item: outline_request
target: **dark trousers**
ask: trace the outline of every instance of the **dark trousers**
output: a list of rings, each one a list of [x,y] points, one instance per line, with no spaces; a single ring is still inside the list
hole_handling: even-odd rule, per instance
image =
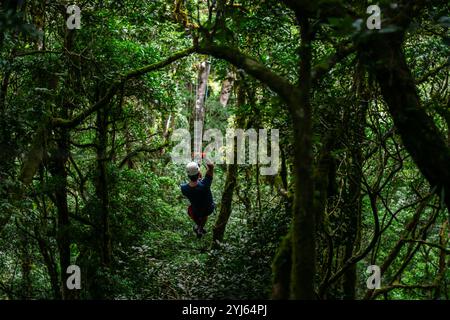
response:
[[[188,208],[188,214],[193,221],[199,226],[203,228],[206,223],[208,218],[208,215],[199,215],[199,214],[194,212],[191,205]]]

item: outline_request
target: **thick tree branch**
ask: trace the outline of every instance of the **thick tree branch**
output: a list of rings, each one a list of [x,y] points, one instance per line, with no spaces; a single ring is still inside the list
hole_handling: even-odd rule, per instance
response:
[[[136,156],[140,153],[142,152],[151,153],[155,152],[160,151],[164,148],[168,146],[170,144],[167,142],[155,148],[150,148],[143,146],[136,149],[131,152],[125,156],[123,160],[120,163],[119,168],[122,168],[127,162],[127,161]]]
[[[298,90],[290,82],[283,77],[275,73],[261,63],[247,55],[234,48],[210,44],[200,44],[195,49],[197,53],[205,54],[213,56],[217,58],[225,60],[239,68],[243,69],[249,74],[268,86],[270,89],[279,94],[281,98],[286,99],[291,96],[292,92]]]
[[[123,81],[139,77],[147,73],[161,69],[170,64],[191,54],[195,52],[195,49],[196,48],[192,47],[178,52],[164,60],[157,63],[152,64],[129,72],[123,76]]]

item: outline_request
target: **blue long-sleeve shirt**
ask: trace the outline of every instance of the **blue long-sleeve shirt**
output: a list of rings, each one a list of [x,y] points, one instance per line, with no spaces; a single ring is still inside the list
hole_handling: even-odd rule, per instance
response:
[[[196,186],[192,187],[187,183],[181,184],[181,190],[183,195],[188,198],[192,206],[193,213],[200,216],[210,215],[214,209],[215,203],[214,205],[213,197],[211,191],[211,186],[213,177],[207,174],[203,179],[199,180]]]

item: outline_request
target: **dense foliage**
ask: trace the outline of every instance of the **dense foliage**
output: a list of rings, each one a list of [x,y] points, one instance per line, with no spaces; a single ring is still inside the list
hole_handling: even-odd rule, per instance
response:
[[[442,1],[382,1],[382,30],[366,30],[367,8],[374,1],[274,1],[223,0],[85,1],[81,4],[81,28],[71,30],[66,27],[68,1],[2,1],[0,20],[0,299],[431,299],[448,299],[450,294],[449,247],[450,178],[449,27],[448,6]],[[280,133],[280,162],[277,176],[260,175],[260,165],[217,164],[212,190],[217,207],[207,224],[207,235],[197,240],[179,185],[186,180],[184,166],[171,161],[173,131],[180,128],[191,130],[198,117],[204,117],[204,127],[226,132],[227,128],[278,128]],[[66,285],[68,265],[81,267],[81,290],[69,290]],[[373,291],[366,286],[368,265],[381,266],[381,287]],[[201,94],[205,95],[200,115],[195,107]],[[207,78],[206,90],[201,93],[202,76]],[[211,66],[207,74],[201,65]]]

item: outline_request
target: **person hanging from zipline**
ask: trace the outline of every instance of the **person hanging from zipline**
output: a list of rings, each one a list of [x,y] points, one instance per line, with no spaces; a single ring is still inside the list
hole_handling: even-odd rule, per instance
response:
[[[212,214],[215,208],[215,205],[211,191],[211,186],[213,178],[214,164],[209,161],[206,161],[207,170],[203,180],[198,162],[189,162],[186,167],[186,172],[190,181],[181,185],[182,194],[190,201],[190,205],[187,210],[190,217],[195,223],[193,229],[197,236],[197,238],[201,238],[206,232],[204,228],[208,218],[208,216]]]

